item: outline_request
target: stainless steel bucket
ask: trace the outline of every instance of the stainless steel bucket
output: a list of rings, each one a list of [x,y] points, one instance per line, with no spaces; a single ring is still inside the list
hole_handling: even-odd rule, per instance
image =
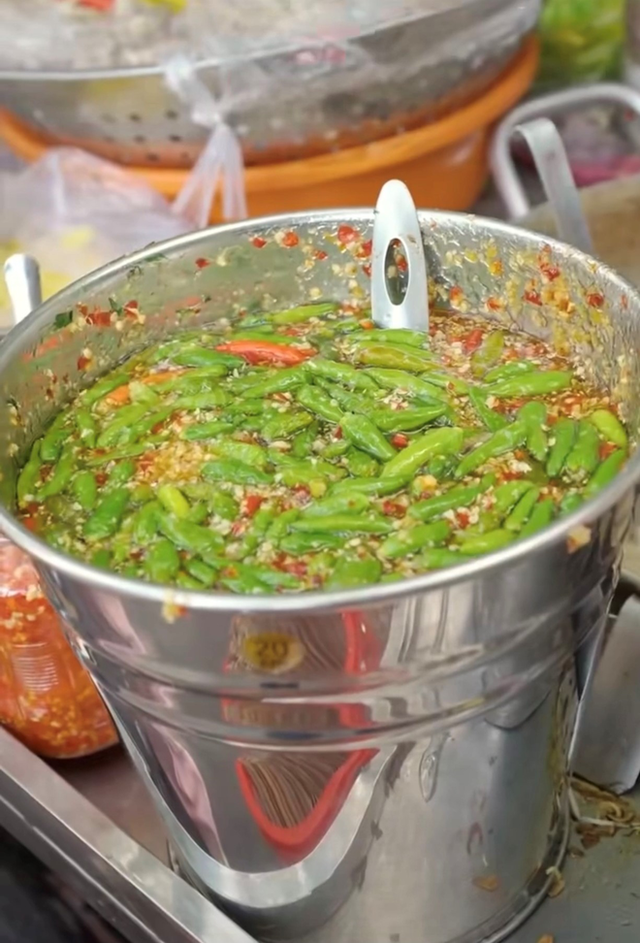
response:
[[[640,476],[638,453],[617,480],[579,512],[523,543],[449,571],[359,591],[272,597],[176,592],[111,576],[58,554],[16,523],[9,510],[17,460],[78,383],[86,383],[138,346],[183,327],[227,316],[237,305],[287,306],[320,296],[348,299],[368,292],[366,263],[335,237],[341,223],[371,234],[372,212],[336,211],[229,226],[181,238],[116,262],[51,299],[14,330],[0,348],[0,468],[6,508],[0,509],[0,530],[34,556],[53,598],[75,632],[74,642],[104,695],[167,827],[179,868],[247,927],[262,938],[359,943],[472,943],[501,940],[537,904],[562,856],[566,829],[565,782],[578,698],[587,681],[593,653],[597,651]],[[591,375],[612,387],[624,402],[633,435],[640,425],[640,295],[606,267],[567,247],[491,220],[424,212],[421,219],[433,290],[445,308],[481,312],[583,352]]]

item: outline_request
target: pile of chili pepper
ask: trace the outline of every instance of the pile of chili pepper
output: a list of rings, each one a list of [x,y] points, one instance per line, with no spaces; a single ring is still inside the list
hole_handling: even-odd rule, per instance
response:
[[[628,434],[608,393],[586,384],[583,370],[531,336],[503,331],[487,320],[434,312],[429,335],[403,330],[377,330],[367,316],[328,302],[276,312],[240,315],[230,323],[179,335],[139,353],[79,395],[36,442],[18,480],[18,504],[25,523],[58,549],[129,577],[188,588],[260,593],[350,587],[400,579],[495,551],[530,535],[578,507],[613,479],[629,456]]]

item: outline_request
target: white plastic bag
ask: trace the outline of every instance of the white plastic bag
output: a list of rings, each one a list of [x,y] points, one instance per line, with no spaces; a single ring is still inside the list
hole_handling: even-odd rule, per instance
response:
[[[25,252],[35,257],[40,265],[45,299],[72,281],[118,257],[148,245],[205,226],[209,218],[216,181],[205,181],[204,154],[197,179],[189,181],[175,208],[162,196],[134,174],[111,163],[76,149],[62,148],[52,150],[31,166],[18,172],[0,173],[0,264],[14,252]],[[0,277],[0,325],[5,328],[11,324],[10,306],[4,283]],[[226,147],[224,130],[220,130],[209,148]]]

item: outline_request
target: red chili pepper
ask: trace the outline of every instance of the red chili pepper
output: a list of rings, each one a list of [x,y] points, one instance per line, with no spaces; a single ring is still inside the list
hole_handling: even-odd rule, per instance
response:
[[[299,238],[297,234],[291,231],[285,233],[282,239],[282,246],[289,248],[296,247],[299,243]]]
[[[456,520],[458,525],[461,529],[465,529],[469,525],[470,519],[470,513],[465,509],[460,509],[456,515]]]
[[[217,346],[216,350],[240,356],[252,365],[271,363],[271,364],[298,365],[316,354],[316,350],[312,348],[302,350],[288,345],[281,345],[268,341],[235,340]]]
[[[370,278],[371,276],[372,271],[372,267],[370,263],[367,263],[362,266],[363,273]]]
[[[364,330],[370,330],[374,329],[375,325],[373,321],[369,319],[364,320],[359,322],[360,328]]]
[[[605,300],[603,295],[599,292],[592,292],[587,295],[587,302],[591,307],[600,308],[603,306]]]
[[[610,456],[618,448],[615,444],[608,442],[600,444],[599,454],[601,459],[603,460]]]
[[[463,348],[466,353],[470,353],[476,350],[481,345],[483,338],[483,331],[478,328],[470,331],[467,335],[462,338],[462,342]]]
[[[112,312],[99,310],[84,315],[88,324],[100,326],[106,326],[110,325]]]
[[[399,517],[403,517],[405,513],[405,507],[399,503],[388,500],[385,500],[382,506],[383,513],[388,516]]]
[[[250,240],[255,248],[262,248],[267,245],[267,240],[259,236],[255,236]]]
[[[358,231],[351,226],[346,224],[343,224],[338,228],[337,235],[338,240],[341,244],[346,246],[355,243],[360,237]]]
[[[87,366],[91,363],[91,359],[81,354],[77,361],[77,370],[85,370]]]
[[[103,12],[110,10],[113,6],[115,0],[79,0],[79,5],[92,9]]]
[[[409,444],[409,440],[407,436],[401,433],[397,433],[392,437],[391,442],[395,447],[400,449],[405,448]]]
[[[133,319],[137,318],[140,314],[137,300],[132,300],[123,305],[123,311],[126,316]]]
[[[526,290],[523,295],[524,300],[528,302],[537,306],[542,306],[542,300],[539,292],[532,290]]]
[[[368,240],[363,243],[358,252],[358,257],[363,258],[369,258],[372,253],[372,240]]]
[[[253,517],[261,506],[264,500],[263,496],[255,495],[248,495],[245,500],[244,505],[244,512],[246,516]]]
[[[499,300],[489,296],[486,303],[489,310],[494,311],[499,311],[503,309],[503,303]]]
[[[307,572],[307,564],[300,560],[292,560],[283,564],[282,570],[300,578],[304,578]]]
[[[202,269],[207,267],[211,264],[209,259],[204,258],[199,258],[195,260],[195,264],[198,269]]]
[[[313,254],[313,257],[317,260],[321,261],[328,258],[328,254],[325,250],[316,249]]]
[[[464,295],[462,289],[457,286],[453,286],[449,291],[449,298],[451,302],[455,305],[459,303],[463,299]]]
[[[337,426],[333,434],[334,438],[338,439],[339,440],[343,438],[343,432],[341,427]]]

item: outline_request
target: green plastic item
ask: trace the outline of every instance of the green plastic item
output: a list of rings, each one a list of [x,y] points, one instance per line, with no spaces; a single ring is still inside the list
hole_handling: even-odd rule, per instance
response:
[[[625,14],[626,0],[546,0],[543,7],[539,30],[541,42],[541,63],[535,91],[548,91],[569,85],[602,81],[619,77],[625,36]]]

